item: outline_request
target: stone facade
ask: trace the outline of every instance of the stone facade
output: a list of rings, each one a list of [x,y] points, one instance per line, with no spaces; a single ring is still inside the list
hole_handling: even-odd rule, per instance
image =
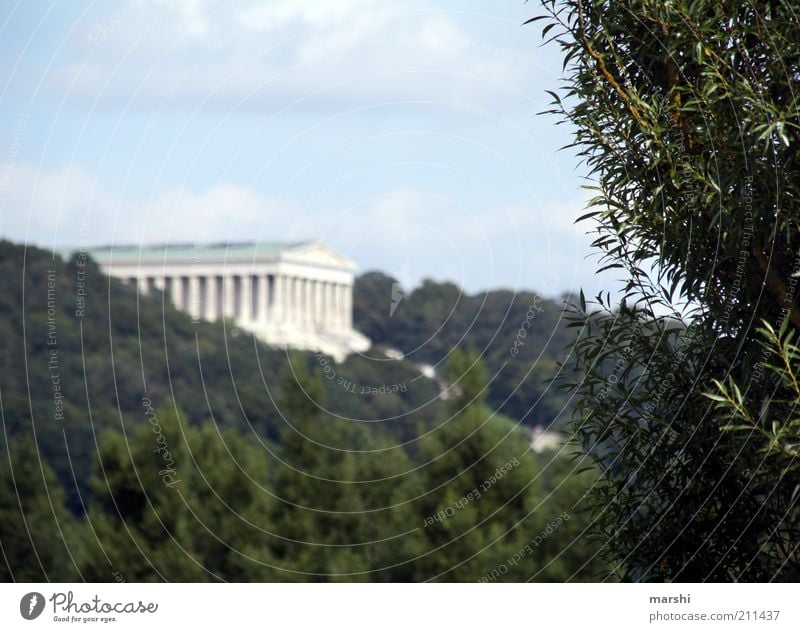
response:
[[[229,319],[270,345],[322,351],[341,361],[350,353],[367,351],[371,342],[352,328],[352,298],[355,263],[320,241],[301,243],[267,243],[172,246],[118,247],[89,250],[105,273],[135,286],[145,294],[161,289],[169,296],[175,307],[190,314],[193,319],[212,321]]]

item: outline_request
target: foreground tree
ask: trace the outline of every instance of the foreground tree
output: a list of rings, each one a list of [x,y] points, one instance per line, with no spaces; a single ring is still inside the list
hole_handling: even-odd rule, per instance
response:
[[[267,490],[267,460],[258,444],[234,431],[222,432],[211,421],[198,428],[186,426],[183,414],[169,407],[150,412],[147,423],[123,435],[112,431],[103,437],[95,464],[92,486],[94,497],[85,521],[96,545],[88,549],[82,571],[89,581],[113,581],[123,578],[127,581],[264,581],[275,579],[266,554],[266,544],[270,533],[267,519],[271,498]]]
[[[609,295],[575,305],[574,322],[580,334],[571,354],[581,378],[576,382],[577,413],[572,427],[606,474],[594,497],[600,526],[618,573],[632,580],[797,580],[800,576],[800,479],[797,466],[798,424],[794,410],[800,399],[795,341],[800,322],[796,276],[800,267],[800,110],[794,86],[800,76],[800,22],[793,4],[768,1],[544,0],[544,35],[561,46],[567,77],[563,95],[553,94],[553,112],[575,126],[575,146],[586,166],[594,194],[584,219],[593,221],[605,268],[619,269],[626,277],[622,303],[612,305]]]
[[[430,432],[424,433],[420,443],[420,454],[427,487],[417,507],[420,545],[419,557],[415,562],[420,580],[459,581],[524,581],[536,575],[547,563],[543,547],[533,546],[534,535],[542,531],[554,516],[541,489],[541,474],[530,447],[529,435],[508,419],[489,408],[485,402],[489,379],[481,358],[476,351],[455,348],[444,371],[450,384],[448,391],[449,416]],[[553,580],[552,574],[546,572],[539,574],[538,580]]]
[[[350,481],[356,480],[354,459],[350,451],[352,432],[347,421],[333,418],[324,412],[324,386],[321,375],[311,373],[305,355],[293,353],[283,373],[280,408],[285,425],[281,435],[279,458],[273,477],[273,485],[276,501],[271,510],[274,533],[270,546],[274,567],[282,571],[281,581],[321,581],[339,578],[358,578],[357,574],[363,567],[356,529],[358,518],[352,511],[357,507],[356,490]]]
[[[8,444],[0,443],[0,554],[0,581],[34,582],[53,581],[62,582],[82,579],[78,568],[82,554],[82,534],[74,518],[65,508],[63,491],[51,468],[43,461],[32,439],[27,436],[19,436]]]

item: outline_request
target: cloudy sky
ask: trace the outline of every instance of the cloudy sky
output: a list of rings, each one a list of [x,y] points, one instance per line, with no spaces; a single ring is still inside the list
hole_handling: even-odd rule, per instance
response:
[[[606,282],[597,278],[584,227],[572,226],[586,199],[575,155],[557,149],[570,141],[569,129],[538,113],[549,105],[545,90],[558,88],[561,65],[557,49],[541,47],[540,27],[521,26],[538,8],[521,0],[403,0],[276,0],[221,2],[210,0],[129,0],[88,2],[5,0],[0,18],[0,237],[49,247],[86,244],[300,240],[319,237],[358,261],[360,271],[380,268],[413,286],[425,277],[457,282],[472,292],[495,287],[538,289],[549,294],[581,286],[592,295]]]

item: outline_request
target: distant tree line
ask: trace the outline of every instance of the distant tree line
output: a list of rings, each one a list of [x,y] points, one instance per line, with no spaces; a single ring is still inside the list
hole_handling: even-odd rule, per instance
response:
[[[338,366],[318,353],[287,353],[262,345],[230,323],[193,323],[157,291],[148,297],[102,274],[93,262],[64,261],[42,250],[1,242],[0,247],[0,342],[0,403],[3,431],[0,439],[0,576],[3,580],[186,581],[457,581],[586,580],[604,576],[609,569],[599,553],[603,542],[586,537],[589,525],[582,498],[596,477],[576,453],[531,453],[529,431],[488,403],[494,385],[477,349],[454,347],[437,369],[450,398],[440,398],[441,383],[424,377],[412,362],[353,357]],[[564,514],[569,516],[554,532],[551,524]]]
[[[462,384],[461,395],[449,402],[444,419],[410,448],[375,440],[374,430],[322,412],[325,396],[321,377],[309,374],[300,357],[285,374],[281,410],[286,420],[279,442],[271,445],[237,429],[224,429],[210,420],[198,426],[188,424],[184,413],[168,406],[149,412],[147,422],[102,432],[92,464],[89,493],[82,499],[84,514],[77,516],[66,508],[63,488],[42,458],[31,433],[22,433],[4,447],[0,475],[0,543],[3,555],[0,576],[5,581],[444,581],[577,581],[601,578],[609,571],[599,552],[602,544],[588,537],[588,517],[581,502],[595,475],[579,472],[580,462],[554,453],[532,454],[526,434],[517,432],[514,425],[494,418],[481,397],[486,377],[477,356],[456,351],[450,365],[451,377]]]
[[[411,362],[443,367],[452,349],[458,346],[472,346],[480,352],[491,377],[487,391],[487,400],[490,406],[528,426],[552,426],[563,429],[571,414],[568,395],[563,388],[562,378],[570,376],[562,365],[574,334],[567,329],[564,314],[565,297],[556,300],[532,291],[494,290],[470,296],[453,283],[425,280],[417,289],[403,288],[395,278],[380,272],[368,272],[357,279],[354,291],[354,320],[356,327],[371,339],[374,345],[399,350]]]

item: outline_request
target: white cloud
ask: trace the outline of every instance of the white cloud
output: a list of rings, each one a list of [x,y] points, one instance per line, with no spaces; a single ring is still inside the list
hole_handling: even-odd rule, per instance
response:
[[[293,212],[290,204],[276,204],[251,190],[230,184],[219,184],[199,193],[182,190],[168,192],[149,201],[124,202],[120,196],[104,188],[91,173],[77,165],[38,173],[30,164],[22,163],[15,168],[0,173],[0,177],[7,183],[6,218],[0,237],[18,241],[30,240],[45,247],[81,244],[190,242],[263,240],[281,238],[274,231],[275,225],[286,225],[285,217]]]
[[[428,2],[398,7],[369,0],[282,0],[244,5],[196,0],[141,0],[138,8],[115,22],[113,32],[93,44],[87,37],[93,26],[76,30],[65,58],[59,60],[47,82],[55,96],[92,104],[109,102],[151,109],[190,68],[198,69],[171,101],[171,105],[194,109],[209,95],[208,106],[263,109],[265,102],[284,105],[304,95],[360,77],[370,78],[329,94],[336,107],[349,103],[359,105],[404,98],[450,99],[475,97],[492,89],[496,106],[515,90],[523,92],[535,88],[539,65],[512,42],[521,34],[508,23],[507,31],[486,29],[487,19],[443,10],[424,10]],[[323,97],[305,105],[320,107]],[[108,23],[111,18],[100,18],[94,25]],[[493,89],[486,81],[500,85]]]
[[[209,24],[211,20],[209,13],[210,3],[205,0],[149,0],[150,3],[163,9],[174,12],[177,15],[181,29],[190,34],[199,36],[206,35],[209,30]],[[144,9],[147,9],[146,2]]]
[[[7,219],[0,237],[22,241],[31,239],[39,244],[49,246],[63,234],[80,235],[82,225],[84,232],[88,231],[87,225],[96,211],[107,212],[119,204],[113,197],[101,189],[93,176],[78,165],[62,167],[51,171],[38,172],[31,164],[19,163],[11,168],[3,170],[0,176],[7,185],[7,197],[6,201]]]
[[[571,226],[571,217],[580,214],[581,200],[569,201],[574,187],[543,147],[564,144],[548,137],[553,128],[529,122],[544,99],[538,40],[512,20],[492,16],[447,10],[429,0],[392,3],[375,0],[272,0],[267,3],[221,0],[129,0],[130,10],[92,15],[58,51],[38,97],[54,119],[53,144],[41,148],[48,168],[39,173],[27,163],[4,175],[7,192],[0,209],[0,234],[15,239],[64,244],[89,243],[298,239],[322,237],[366,266],[420,278],[452,279],[473,289],[501,285],[539,286],[545,270],[559,266],[567,286],[573,276],[587,279],[583,227]],[[131,165],[137,182],[158,182],[159,193],[151,200],[135,189],[116,191],[79,164],[103,164],[103,152],[115,152],[114,166],[146,140],[148,161]],[[331,177],[340,160],[353,168],[370,167],[369,176],[342,184],[336,192],[306,208],[305,198]],[[109,132],[79,138],[68,125],[84,116],[92,128]],[[258,191],[214,178],[227,172],[237,181],[258,183]],[[36,156],[38,139],[28,134],[25,156]],[[452,166],[451,172],[431,172],[426,163]],[[492,183],[492,192],[473,187],[473,180]],[[540,207],[534,201],[533,187],[544,189]],[[75,156],[75,167],[57,166]],[[270,168],[255,178],[261,161]],[[454,197],[450,203],[425,192]],[[397,101],[399,106],[369,108]]]
[[[285,26],[287,22],[298,21],[314,27],[322,27],[331,26],[331,22],[338,22],[346,19],[350,21],[366,14],[374,14],[378,6],[375,0],[272,0],[271,2],[254,5],[237,12],[237,17],[246,28],[256,30],[272,30]]]
[[[424,278],[453,281],[471,291],[495,287],[544,289],[553,270],[558,272],[558,282],[551,293],[584,285],[589,292],[603,285],[593,273],[594,263],[583,259],[589,251],[584,229],[570,224],[582,207],[582,200],[535,207],[488,208],[469,213],[450,200],[413,190],[395,190],[344,210],[321,205],[305,212],[290,200],[274,201],[258,192],[228,183],[221,183],[202,191],[172,190],[147,201],[123,202],[117,194],[105,189],[89,171],[77,165],[38,173],[30,164],[22,163],[0,176],[9,185],[5,202],[6,218],[1,237],[19,241],[28,240],[45,247],[87,244],[118,244],[241,241],[322,238],[355,259],[363,270],[375,268],[403,276],[404,284],[416,285]]]
[[[159,197],[148,207],[147,217],[142,226],[144,242],[153,243],[164,240],[164,235],[170,235],[173,241],[193,241],[201,242],[224,241],[228,239],[258,239],[264,229],[270,214],[270,203],[251,190],[229,184],[220,184],[202,193],[175,191]],[[263,240],[271,239],[268,228]]]
[[[540,205],[482,206],[476,209],[465,209],[455,202],[414,190],[395,190],[328,218],[323,238],[334,237],[364,269],[377,268],[394,275],[405,274],[404,284],[418,285],[424,278],[453,281],[471,291],[489,288],[536,289],[551,295],[584,286],[590,294],[602,287],[610,287],[610,275],[598,276],[594,274],[597,258],[589,256],[591,237],[585,235],[588,225],[575,225],[574,220],[583,213],[584,198],[558,201],[543,200]]]

